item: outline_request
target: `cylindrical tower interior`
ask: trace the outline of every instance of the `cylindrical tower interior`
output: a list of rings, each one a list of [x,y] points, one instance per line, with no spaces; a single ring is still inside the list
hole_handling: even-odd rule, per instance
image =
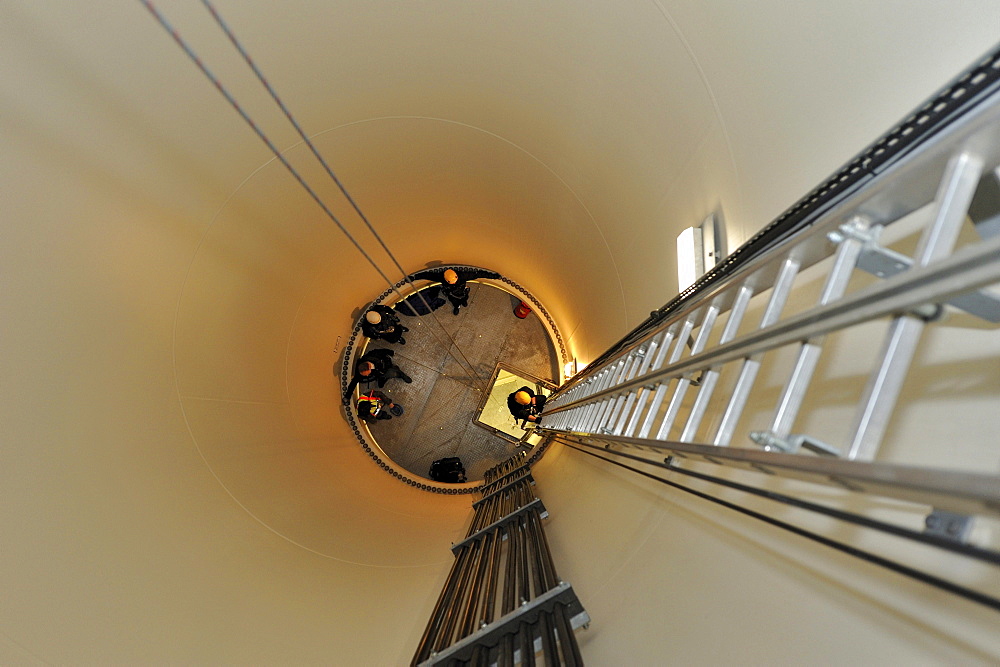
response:
[[[0,330],[3,444],[0,462],[0,663],[169,662],[399,664],[412,655],[469,515],[469,499],[420,492],[386,475],[362,452],[342,416],[335,367],[353,323],[351,315],[387,286],[137,2],[0,4],[2,207]],[[994,1],[709,3],[693,0],[584,3],[219,1],[220,10],[408,272],[435,260],[491,267],[522,284],[552,312],[574,357],[587,362],[677,292],[674,237],[713,212],[722,212],[733,249],[995,43],[1000,11]],[[902,603],[888,574],[846,584],[851,565],[777,535],[749,540],[732,519],[673,500],[666,492],[556,448],[539,465],[539,482],[556,518],[547,528],[561,571],[584,598],[595,625],[579,638],[585,657],[598,664],[737,661],[995,660],[1000,651],[982,616],[918,591]],[[387,273],[402,277],[343,201],[199,2],[173,2],[159,6]],[[934,630],[924,620],[941,603],[948,609]]]

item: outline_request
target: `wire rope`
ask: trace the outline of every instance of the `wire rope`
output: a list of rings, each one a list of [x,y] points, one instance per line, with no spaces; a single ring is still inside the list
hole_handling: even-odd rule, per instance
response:
[[[602,451],[684,475],[737,490],[746,493],[864,527],[876,530],[948,551],[995,565],[1000,565],[1000,552],[993,551],[932,534],[917,531],[855,513],[841,510],[773,491],[736,482],[715,476],[679,467],[673,461],[673,457],[669,457],[663,462],[651,460],[629,453],[607,449]],[[595,446],[578,442],[581,446],[593,448]]]
[[[711,495],[665,479],[639,469],[597,454],[570,443],[563,441],[565,445],[580,452],[620,467],[674,488],[748,516],[881,567],[951,593],[1000,612],[1000,599],[991,596],[943,579],[934,575],[835,540]]]
[[[994,551],[933,534],[913,530],[851,512],[844,511],[779,493],[731,481],[719,477],[681,468],[671,462],[656,465],[680,474],[713,483],[777,502],[838,519],[850,523],[914,541],[995,565],[1000,565],[1000,552]]]
[[[308,136],[244,47],[210,0],[202,0],[202,3],[278,106],[287,119],[363,222],[407,282],[412,288],[413,282],[375,228]],[[469,368],[474,378],[479,379],[474,366],[462,351],[457,342],[436,316],[421,291],[416,291],[429,313],[450,341]],[[487,388],[483,383],[482,388]]]
[[[168,33],[189,58],[210,81],[288,171],[365,259],[400,298],[404,298],[392,281],[364,249],[302,176],[290,163],[273,142],[254,121],[218,78],[211,71],[193,49],[150,0],[138,0]],[[469,364],[470,376],[479,379],[474,367]],[[456,357],[455,359],[461,367],[462,362]],[[446,348],[446,352],[451,356],[450,349]],[[455,348],[461,353],[456,343]]]

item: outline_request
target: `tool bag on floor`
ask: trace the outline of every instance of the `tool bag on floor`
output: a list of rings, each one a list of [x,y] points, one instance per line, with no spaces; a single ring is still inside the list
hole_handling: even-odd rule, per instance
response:
[[[447,483],[462,483],[466,482],[466,478],[465,469],[459,457],[449,457],[434,461],[430,468],[429,475],[432,480]]]

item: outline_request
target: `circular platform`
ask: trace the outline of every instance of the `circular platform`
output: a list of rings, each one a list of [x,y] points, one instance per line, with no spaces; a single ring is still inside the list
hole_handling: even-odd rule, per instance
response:
[[[450,303],[428,315],[400,316],[401,322],[411,330],[405,334],[406,345],[390,345],[382,341],[370,341],[355,331],[355,343],[343,368],[352,370],[354,361],[370,349],[393,349],[395,364],[414,380],[409,384],[393,378],[380,390],[405,409],[403,416],[368,424],[357,418],[353,397],[348,417],[362,441],[378,461],[382,452],[394,468],[408,472],[419,482],[427,482],[432,461],[449,457],[460,457],[469,481],[481,479],[484,472],[517,451],[523,431],[505,408],[506,394],[524,384],[540,388],[552,387],[559,382],[562,357],[561,343],[548,316],[539,317],[540,304],[527,296],[531,311],[523,320],[513,313],[525,294],[510,283],[489,280],[470,282],[469,306],[454,316]],[[392,306],[398,297],[392,292],[381,303]],[[349,375],[343,374],[345,388]],[[419,280],[417,287],[429,284]]]

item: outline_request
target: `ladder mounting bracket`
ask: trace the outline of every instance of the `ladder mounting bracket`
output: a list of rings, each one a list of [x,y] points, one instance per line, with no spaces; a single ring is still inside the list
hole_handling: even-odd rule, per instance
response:
[[[751,440],[763,446],[766,451],[776,451],[786,453],[794,453],[803,448],[820,455],[838,458],[842,455],[838,449],[824,442],[805,434],[793,434],[784,439],[770,431],[755,431],[750,433]]]
[[[973,520],[972,516],[964,515],[935,508],[925,519],[925,534],[931,535],[962,543],[966,542],[971,531]]]

